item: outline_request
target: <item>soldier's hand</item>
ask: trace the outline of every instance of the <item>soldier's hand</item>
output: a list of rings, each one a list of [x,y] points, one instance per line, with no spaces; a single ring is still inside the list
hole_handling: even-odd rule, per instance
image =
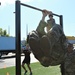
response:
[[[42,12],[44,17],[46,17],[48,14],[48,12],[45,8]]]

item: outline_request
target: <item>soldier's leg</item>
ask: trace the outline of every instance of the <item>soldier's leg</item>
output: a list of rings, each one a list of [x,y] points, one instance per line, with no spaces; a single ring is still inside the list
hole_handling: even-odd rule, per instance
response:
[[[43,66],[49,66],[50,62],[49,60],[51,60],[47,57],[46,56],[48,55],[47,52],[45,56],[45,53],[45,51],[44,53],[41,49],[40,43],[39,39],[40,41],[40,37],[39,37],[37,32],[36,31],[32,31],[30,35],[29,36],[29,44],[34,55],[36,59],[38,59]]]
[[[39,41],[40,47],[42,51],[44,53],[44,57],[45,56],[49,57],[50,55],[50,45],[49,38],[45,35],[41,37]]]
[[[38,31],[32,31],[29,35],[29,44],[34,55],[37,60],[38,58],[39,62],[43,56],[43,53],[40,48],[39,41],[40,38],[37,32]]]

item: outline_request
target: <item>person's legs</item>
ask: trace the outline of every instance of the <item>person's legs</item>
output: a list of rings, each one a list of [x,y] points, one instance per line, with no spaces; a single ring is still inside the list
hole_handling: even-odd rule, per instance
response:
[[[26,64],[24,63],[22,63],[22,67],[25,71],[24,75],[25,73],[26,75],[27,71],[24,65]]]
[[[27,66],[30,72],[30,75],[32,75],[32,71],[30,65],[30,63],[27,63]]]

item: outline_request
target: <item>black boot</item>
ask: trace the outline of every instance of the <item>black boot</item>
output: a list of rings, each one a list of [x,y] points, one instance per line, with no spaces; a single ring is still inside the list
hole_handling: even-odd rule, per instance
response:
[[[39,38],[38,34],[37,34],[34,32],[33,31],[29,38],[29,43],[31,50],[33,53],[36,59],[41,60],[41,59],[43,56],[43,54],[40,47],[39,42]]]
[[[41,37],[43,38],[40,39],[40,47],[43,52],[45,56],[50,56],[50,43],[48,37],[45,35]]]

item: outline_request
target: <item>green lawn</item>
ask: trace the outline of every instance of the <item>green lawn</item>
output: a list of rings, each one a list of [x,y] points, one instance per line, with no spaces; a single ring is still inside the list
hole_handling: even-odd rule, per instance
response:
[[[31,67],[32,69],[33,75],[62,75],[60,74],[60,70],[59,66],[56,66],[44,67],[42,65],[41,66],[39,62],[35,63],[31,63]],[[6,68],[0,69],[0,75],[15,75],[15,67],[8,67],[10,68]],[[22,69],[21,68],[22,72],[21,70],[21,75],[24,75],[24,70]],[[29,70],[27,74],[28,75],[29,75]],[[10,74],[7,74],[8,73]]]

